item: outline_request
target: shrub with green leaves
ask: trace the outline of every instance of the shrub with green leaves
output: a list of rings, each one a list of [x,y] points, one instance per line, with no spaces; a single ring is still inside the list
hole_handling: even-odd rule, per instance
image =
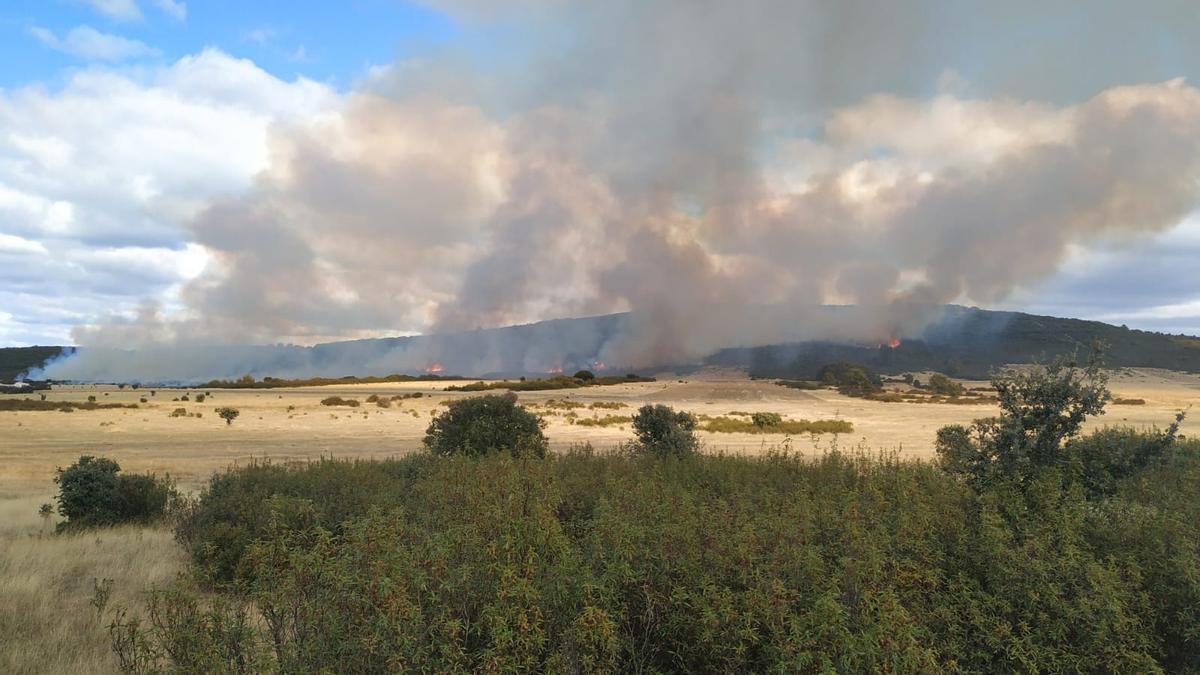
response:
[[[1002,412],[999,417],[975,421],[970,428],[959,425],[946,426],[938,431],[935,446],[942,466],[949,472],[963,476],[977,491],[1004,479],[1027,483],[1044,469],[1067,467],[1066,441],[1075,437],[1087,417],[1103,413],[1105,402],[1111,397],[1106,385],[1107,379],[1096,357],[1084,369],[1062,360],[1047,366],[1023,371],[1005,371],[992,378]]]
[[[637,440],[636,446],[641,452],[652,455],[682,457],[693,454],[699,446],[694,433],[697,423],[696,417],[685,411],[677,411],[667,406],[658,404],[642,406],[631,420]]]
[[[823,366],[818,372],[818,378],[824,385],[836,386],[842,395],[862,397],[880,390],[881,386],[879,378],[864,365],[846,362],[837,362]]]
[[[58,511],[66,520],[58,525],[59,530],[104,526],[130,522],[147,523],[164,516],[171,500],[176,494],[174,484],[169,478],[159,479],[152,475],[120,474],[120,466],[111,459],[85,455],[69,467],[58,470],[54,480],[59,487]]]
[[[497,450],[516,454],[528,453],[536,457],[543,457],[547,449],[547,440],[543,431],[546,422],[517,404],[515,394],[471,397],[450,402],[446,411],[436,416],[429,425],[424,441],[425,446],[438,455],[455,455],[480,456]]]
[[[1158,460],[1117,481],[1112,497],[1091,503],[1047,473],[1020,489],[1009,481],[981,494],[927,463],[833,453],[811,460],[780,454],[757,457],[694,455],[669,462],[650,456],[578,450],[536,461],[499,452],[478,458],[419,455],[379,462],[323,461],[285,466],[238,467],[215,478],[189,516],[192,549],[210,557],[240,551],[230,571],[239,581],[226,617],[208,617],[209,603],[176,603],[201,655],[215,653],[209,641],[232,634],[205,626],[241,626],[239,611],[252,606],[251,634],[234,631],[238,653],[268,652],[257,667],[286,672],[810,672],[1195,672],[1200,666],[1200,577],[1200,442],[1178,442]],[[173,629],[160,636],[142,633],[151,645],[178,633]]]
[[[751,415],[751,422],[756,426],[761,428],[779,425],[782,421],[782,417],[779,413],[763,412],[756,412]]]
[[[927,387],[931,392],[937,395],[948,396],[963,396],[966,392],[966,388],[961,384],[952,380],[944,375],[936,373],[930,376]]]

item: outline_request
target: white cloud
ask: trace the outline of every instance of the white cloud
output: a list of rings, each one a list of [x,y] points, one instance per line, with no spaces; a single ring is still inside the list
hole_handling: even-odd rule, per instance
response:
[[[48,29],[37,27],[30,28],[30,33],[47,47],[87,60],[120,61],[141,57],[158,55],[159,51],[142,42],[111,34],[98,31],[88,26],[80,26],[72,29],[65,37],[60,38]]]
[[[10,253],[19,254],[42,254],[47,253],[47,249],[40,242],[22,238],[17,236],[0,233],[0,254],[6,254]]]
[[[185,20],[187,15],[187,8],[186,3],[180,0],[154,0],[154,4],[163,12],[180,21]]]
[[[36,86],[0,92],[0,305],[13,316],[0,341],[28,343],[64,340],[73,325],[100,313],[128,311],[145,296],[166,297],[183,281],[198,274],[206,259],[202,248],[188,242],[188,222],[212,199],[241,192],[267,163],[271,125],[313,117],[333,106],[340,96],[325,85],[304,79],[281,81],[251,62],[211,49],[163,67],[139,68],[92,67],[72,75],[59,90]]]
[[[83,0],[89,5],[97,11],[113,19],[124,21],[130,21],[139,20],[143,17],[135,0]]]

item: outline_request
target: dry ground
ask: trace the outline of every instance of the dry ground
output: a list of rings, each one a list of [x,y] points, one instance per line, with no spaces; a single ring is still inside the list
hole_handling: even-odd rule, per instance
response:
[[[432,413],[443,409],[438,402],[471,394],[444,392],[445,384],[411,383],[269,390],[214,390],[205,403],[195,403],[196,390],[135,390],[104,386],[57,387],[46,396],[58,400],[136,403],[143,395],[149,402],[136,409],[60,412],[0,412],[0,672],[113,672],[114,666],[103,625],[90,605],[93,579],[114,579],[113,605],[137,606],[143,589],[165,583],[186,566],[181,552],[164,529],[130,527],[68,536],[52,536],[53,520],[43,521],[36,513],[38,505],[52,500],[54,468],[72,463],[82,453],[116,458],[125,470],[171,473],[185,489],[195,490],[211,473],[233,463],[268,457],[275,461],[333,455],[339,457],[385,457],[417,450]],[[703,415],[723,415],[735,410],[776,412],[792,419],[843,419],[852,422],[856,431],[835,441],[842,447],[895,450],[915,458],[929,458],[938,427],[996,413],[992,404],[959,405],[871,402],[842,396],[830,390],[802,391],[750,379],[734,371],[711,370],[682,377],[663,375],[658,381],[574,390],[521,393],[521,402],[543,404],[550,399],[568,399],[585,405],[599,401],[626,403],[625,409],[576,409],[578,416],[627,415],[643,403],[662,403]],[[1166,425],[1176,412],[1200,401],[1200,376],[1137,369],[1114,374],[1111,386],[1116,397],[1146,399],[1145,406],[1109,406],[1108,414],[1090,424]],[[632,438],[630,428],[587,427],[570,424],[558,411],[545,430],[556,448],[586,441],[603,448]],[[708,450],[755,454],[784,441],[780,435],[701,434]],[[810,453],[831,447],[832,436],[791,438],[791,448]],[[423,391],[424,398],[397,401],[387,410],[365,402],[369,395],[387,396]],[[357,409],[323,407],[319,400],[334,395],[363,401]],[[242,415],[229,427],[212,412],[218,406],[237,407]],[[170,417],[178,406],[203,417]],[[1184,425],[1185,434],[1200,428],[1195,418]],[[173,402],[187,392],[193,400]]]
[[[54,467],[65,466],[85,452],[115,458],[125,470],[171,473],[185,486],[196,485],[220,467],[257,458],[294,459],[333,455],[339,457],[387,457],[418,449],[432,413],[444,409],[438,402],[473,394],[442,391],[446,384],[406,383],[265,390],[214,390],[204,403],[195,403],[195,389],[121,390],[111,386],[59,386],[47,394],[49,399],[85,401],[90,394],[103,403],[137,403],[142,396],[150,401],[139,408],[72,412],[0,412],[0,495],[36,489],[49,496]],[[570,390],[520,393],[522,403],[541,404],[550,399],[567,399],[581,403],[622,402],[630,407],[619,410],[576,410],[580,416],[627,415],[644,403],[662,403],[701,414],[722,415],[734,410],[776,412],[792,419],[844,419],[853,423],[855,431],[838,439],[839,445],[894,450],[916,458],[931,458],[935,433],[938,427],[996,413],[992,404],[959,405],[873,402],[845,397],[831,390],[801,391],[747,378],[736,371],[710,370],[683,377],[660,376],[659,381]],[[1200,401],[1200,376],[1160,371],[1134,370],[1114,374],[1111,384],[1115,397],[1146,399],[1146,406],[1109,406],[1108,413],[1091,424],[1166,425],[1176,412]],[[633,437],[630,428],[576,426],[559,415],[550,417],[546,432],[555,447],[588,441],[598,446],[610,446]],[[783,440],[780,435],[706,434],[701,434],[709,450],[754,454]],[[365,402],[369,395],[389,396],[422,391],[424,398],[397,401],[387,410]],[[325,407],[319,401],[331,395],[364,401],[360,408]],[[229,427],[212,412],[220,405],[238,408],[242,415]],[[813,438],[792,438],[792,447],[805,452],[813,450]],[[204,417],[170,417],[172,410],[181,407]],[[833,437],[816,438],[819,448],[828,447]],[[188,392],[193,401],[172,401]],[[1192,419],[1184,430],[1200,425]]]

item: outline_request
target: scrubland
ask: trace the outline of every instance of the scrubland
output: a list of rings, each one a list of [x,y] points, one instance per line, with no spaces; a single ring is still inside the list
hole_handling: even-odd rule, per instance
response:
[[[185,636],[195,647],[194,672],[232,671],[231,644],[247,669],[357,672],[406,670],[703,671],[957,671],[1036,670],[1177,671],[1199,667],[1200,469],[1196,441],[1182,441],[1170,460],[1120,480],[1105,499],[1092,499],[1050,481],[1027,492],[977,494],[930,463],[938,428],[996,414],[996,406],[868,401],[824,389],[791,389],[724,371],[572,391],[522,392],[519,399],[545,420],[552,453],[542,461],[500,456],[474,460],[411,455],[443,402],[469,395],[418,382],[253,391],[64,387],[47,393],[51,400],[133,404],[139,408],[0,412],[0,672],[112,672],[118,669],[108,630],[118,606],[130,609],[123,620],[144,616],[145,645]],[[179,528],[124,526],[57,535],[36,508],[51,499],[53,471],[83,454],[112,456],[128,471],[174,475],[200,502],[174,519]],[[1200,377],[1155,371],[1123,371],[1110,382],[1115,397],[1145,402],[1111,407],[1084,427],[1089,433],[1105,425],[1161,426],[1200,398]],[[643,403],[662,403],[698,414],[704,453],[691,459],[655,461],[609,450],[631,438],[625,420]],[[852,433],[791,436],[746,429],[755,413],[852,425]],[[230,426],[211,412],[222,405],[242,411]],[[143,664],[172,665],[162,651],[142,653]],[[1135,443],[1138,436],[1108,435],[1097,444]],[[360,407],[322,406],[331,397],[364,402]],[[179,406],[204,417],[170,417]],[[728,428],[704,433],[704,418]]]

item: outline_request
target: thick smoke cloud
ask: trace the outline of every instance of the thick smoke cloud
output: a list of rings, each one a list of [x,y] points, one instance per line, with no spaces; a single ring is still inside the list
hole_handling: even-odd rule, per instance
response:
[[[150,307],[135,321],[105,322],[78,332],[83,353],[50,369],[55,378],[121,377],[109,349],[168,345],[177,379],[274,372],[257,350],[213,352],[205,345],[292,342],[416,332],[450,334],[547,318],[631,311],[612,331],[529,346],[443,340],[363,356],[356,369],[417,370],[458,357],[462,372],[549,370],[583,353],[615,368],[691,361],[724,346],[816,337],[878,341],[915,332],[930,316],[914,309],[951,301],[991,304],[1054,272],[1073,247],[1103,237],[1140,236],[1167,230],[1196,208],[1200,181],[1200,91],[1179,80],[1108,87],[1077,103],[926,91],[946,74],[952,42],[937,3],[754,3],[570,3],[565,1],[524,4],[532,42],[515,65],[470,68],[464,55],[444,54],[424,64],[399,64],[380,73],[332,114],[277,130],[270,165],[248,194],[214,203],[193,223],[193,239],[210,253],[210,266],[181,293],[187,309],[167,316]],[[870,320],[827,327],[810,307],[824,303],[859,303],[882,307]],[[448,8],[482,24],[496,18],[489,3],[454,2]]]

